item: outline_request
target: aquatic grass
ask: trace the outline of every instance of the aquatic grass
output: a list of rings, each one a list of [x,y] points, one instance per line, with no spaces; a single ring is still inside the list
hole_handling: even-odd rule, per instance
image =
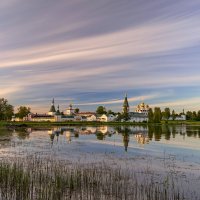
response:
[[[176,181],[168,176],[159,180],[155,179],[154,174],[147,171],[142,174],[130,169],[125,169],[118,166],[111,167],[102,162],[100,165],[95,163],[90,165],[78,163],[72,163],[64,161],[59,161],[48,158],[42,158],[38,156],[33,157],[21,158],[10,158],[1,160],[0,167],[0,199],[7,200],[12,200],[17,199],[24,200],[37,199],[42,200],[46,199],[50,200],[61,199],[88,200],[86,199],[96,200],[100,199],[107,200],[117,199],[124,200],[134,200],[132,199],[141,200],[180,200],[184,199],[184,192],[180,190],[176,184],[169,181]],[[195,197],[190,199],[195,199]]]

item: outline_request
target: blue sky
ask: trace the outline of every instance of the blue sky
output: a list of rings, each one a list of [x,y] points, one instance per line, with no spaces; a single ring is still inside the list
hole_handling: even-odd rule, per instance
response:
[[[152,107],[159,106],[163,108],[167,106],[178,111],[184,110],[200,110],[200,0],[191,1],[185,0],[156,0],[152,1],[142,0],[93,0],[34,0],[30,1],[24,0],[7,0],[0,2],[0,97],[5,97],[16,107],[23,105],[30,106],[33,112],[47,112],[53,96],[63,111],[71,102],[83,110],[95,110],[98,105],[103,105],[116,111],[120,111],[124,96],[127,92],[132,110],[139,102],[144,101]]]

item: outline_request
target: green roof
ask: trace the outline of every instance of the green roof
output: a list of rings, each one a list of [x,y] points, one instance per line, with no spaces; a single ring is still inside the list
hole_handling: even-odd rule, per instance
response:
[[[74,116],[70,115],[64,115],[60,118],[74,118]]]
[[[49,112],[56,112],[55,107],[56,106],[52,105]]]
[[[52,104],[49,112],[56,112],[56,110],[54,104],[54,98],[52,101]]]
[[[58,105],[56,113],[56,115],[61,115],[59,108],[59,105]]]
[[[127,100],[127,95],[126,95],[124,100],[123,107],[129,107],[128,98]]]

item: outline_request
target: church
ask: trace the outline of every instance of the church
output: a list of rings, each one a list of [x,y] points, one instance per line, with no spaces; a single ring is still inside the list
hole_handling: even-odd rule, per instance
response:
[[[68,108],[63,112],[60,112],[59,105],[58,105],[56,110],[54,98],[53,99],[48,113],[44,114],[40,114],[36,113],[36,114],[31,113],[26,117],[25,121],[43,122],[46,121],[55,122],[76,121],[96,121],[105,122],[116,121],[117,116],[110,114],[106,115],[104,114],[99,116],[94,112],[76,112],[76,109],[74,109],[71,103]],[[148,122],[148,116],[149,106],[144,103],[144,102],[138,105],[135,111],[130,111],[127,94],[125,97],[123,104],[123,109],[122,114],[124,114],[127,118],[126,122],[127,121],[132,122]],[[124,119],[121,121],[125,121]]]
[[[136,110],[132,112],[131,113],[130,108],[129,106],[127,94],[126,94],[124,99],[123,108],[122,114],[126,114],[128,117],[128,121],[131,122],[148,122],[148,117],[149,105],[148,105],[143,102],[137,106]]]

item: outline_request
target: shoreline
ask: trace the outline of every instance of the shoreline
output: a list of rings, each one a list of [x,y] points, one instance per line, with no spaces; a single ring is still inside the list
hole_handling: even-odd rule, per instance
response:
[[[81,126],[107,126],[105,125],[112,126],[132,126],[136,125],[139,126],[143,126],[154,125],[152,126],[159,125],[200,125],[200,121],[167,121],[169,122],[163,121],[159,123],[141,122],[86,122],[78,121],[72,122],[74,121],[60,122],[15,122],[1,121],[0,123],[0,127],[7,127],[11,126],[22,127],[28,127],[45,126],[49,127],[56,126],[74,126],[72,125]]]

